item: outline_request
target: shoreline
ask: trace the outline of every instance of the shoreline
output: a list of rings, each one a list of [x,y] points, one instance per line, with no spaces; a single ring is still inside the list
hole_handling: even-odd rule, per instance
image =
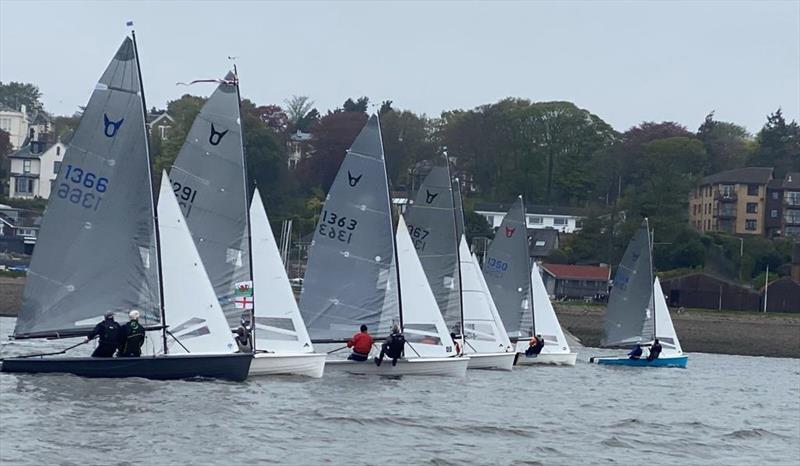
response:
[[[754,356],[800,358],[800,314],[768,314],[739,311],[689,310],[678,313],[673,309],[671,315],[683,349],[687,353],[696,352]],[[563,327],[579,339],[584,346],[599,347],[602,335],[604,306],[577,304],[554,303],[554,308]],[[0,277],[0,317],[16,317],[20,306],[26,278]]]

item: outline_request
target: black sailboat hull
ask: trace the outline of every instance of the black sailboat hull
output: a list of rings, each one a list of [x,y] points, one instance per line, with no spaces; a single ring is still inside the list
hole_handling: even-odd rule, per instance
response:
[[[251,353],[217,354],[188,354],[161,356],[148,356],[136,358],[96,358],[86,357],[42,358],[7,358],[2,363],[1,372],[14,373],[67,373],[90,378],[115,378],[138,377],[157,380],[174,380],[196,378],[209,378],[236,381],[244,381],[247,377],[252,359]]]

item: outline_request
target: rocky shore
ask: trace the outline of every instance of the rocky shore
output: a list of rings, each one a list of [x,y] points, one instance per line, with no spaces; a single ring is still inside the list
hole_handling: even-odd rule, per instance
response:
[[[672,318],[685,352],[702,352],[759,356],[800,358],[800,315],[780,314],[766,314],[742,312],[722,312],[706,310],[689,310],[679,313],[672,311]],[[582,341],[585,346],[598,346],[602,335],[604,307],[600,306],[565,304],[556,303],[555,307],[560,321],[565,328]],[[0,316],[16,316],[20,305],[25,278],[0,277]]]

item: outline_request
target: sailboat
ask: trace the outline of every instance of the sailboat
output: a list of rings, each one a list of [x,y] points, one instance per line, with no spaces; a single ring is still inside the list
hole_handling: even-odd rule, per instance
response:
[[[590,362],[607,365],[672,367],[686,367],[688,357],[682,352],[658,278],[653,279],[652,254],[652,243],[648,220],[645,218],[629,244],[615,275],[604,322],[605,338],[601,345],[608,347],[631,347],[635,345],[650,346],[656,338],[662,344],[662,351],[658,358],[650,361],[645,357],[638,359],[630,359],[626,356],[622,357],[591,357]]]
[[[538,313],[534,312],[536,290],[531,281],[539,277],[537,269],[531,267],[528,246],[525,205],[520,195],[503,220],[488,250],[483,269],[485,279],[511,341],[516,344],[517,357],[516,364],[557,364],[574,365],[576,355],[570,351],[551,306],[545,307]],[[530,338],[536,334],[549,335],[540,354],[534,357],[525,357],[524,353]],[[545,298],[550,303],[545,291],[539,301],[543,306]]]
[[[463,234],[459,232],[460,196],[457,185],[452,184],[448,166],[434,166],[421,184],[414,201],[407,211],[409,234],[414,238],[414,245],[443,317],[451,331],[462,336],[463,342],[462,352],[470,357],[468,368],[496,369],[511,370],[515,354],[506,350],[512,347],[501,322],[492,313],[494,305],[488,292],[483,292],[480,268],[475,265]]]
[[[135,37],[126,37],[93,92],[65,156],[40,231],[13,337],[17,339],[34,338],[65,338],[86,336],[108,311],[124,316],[132,309],[140,310],[140,323],[150,330],[142,357],[97,358],[83,357],[21,357],[4,359],[2,372],[35,373],[69,373],[85,377],[173,379],[200,377],[245,380],[253,355],[235,353],[235,344],[225,325],[223,316],[165,174],[162,179],[158,209],[154,205],[145,117],[145,105]],[[157,329],[159,338],[151,337]]]
[[[344,344],[364,324],[374,336],[387,335],[393,324],[399,325],[406,336],[405,355],[395,366],[389,364],[375,365],[372,361],[358,362],[345,359],[339,348],[331,352],[325,367],[355,374],[464,376],[469,359],[455,355],[454,344],[426,278],[404,219],[400,215],[396,235],[394,231],[384,154],[378,117],[372,115],[347,153],[327,195],[309,252],[308,264],[300,300],[300,309],[314,344]]]
[[[521,365],[540,364],[550,364],[574,366],[577,358],[577,353],[572,351],[558,320],[546,289],[544,285],[538,264],[534,262],[532,268],[531,276],[534,322],[535,333],[544,339],[545,345],[538,356],[528,357],[524,354],[528,346],[528,341],[517,341],[517,347],[518,358],[517,363]]]
[[[230,329],[237,327],[242,323],[251,330],[254,343],[255,358],[250,368],[250,375],[292,374],[321,377],[326,354],[315,354],[298,309],[272,233],[264,206],[256,190],[252,203],[248,203],[246,165],[243,145],[238,76],[230,71],[223,80],[212,80],[219,84],[197,116],[171,169],[172,185],[220,304],[225,312]]]

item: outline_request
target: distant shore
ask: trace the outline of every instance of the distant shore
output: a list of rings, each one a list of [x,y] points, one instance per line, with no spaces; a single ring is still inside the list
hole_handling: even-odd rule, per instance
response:
[[[681,313],[672,312],[672,317],[684,351],[760,356],[800,358],[800,314],[765,314],[733,311],[723,312],[708,310],[689,310]],[[604,306],[594,306],[556,303],[555,307],[562,326],[581,340],[585,346],[599,346],[602,335]],[[15,317],[20,307],[25,278],[0,277],[0,316]]]

